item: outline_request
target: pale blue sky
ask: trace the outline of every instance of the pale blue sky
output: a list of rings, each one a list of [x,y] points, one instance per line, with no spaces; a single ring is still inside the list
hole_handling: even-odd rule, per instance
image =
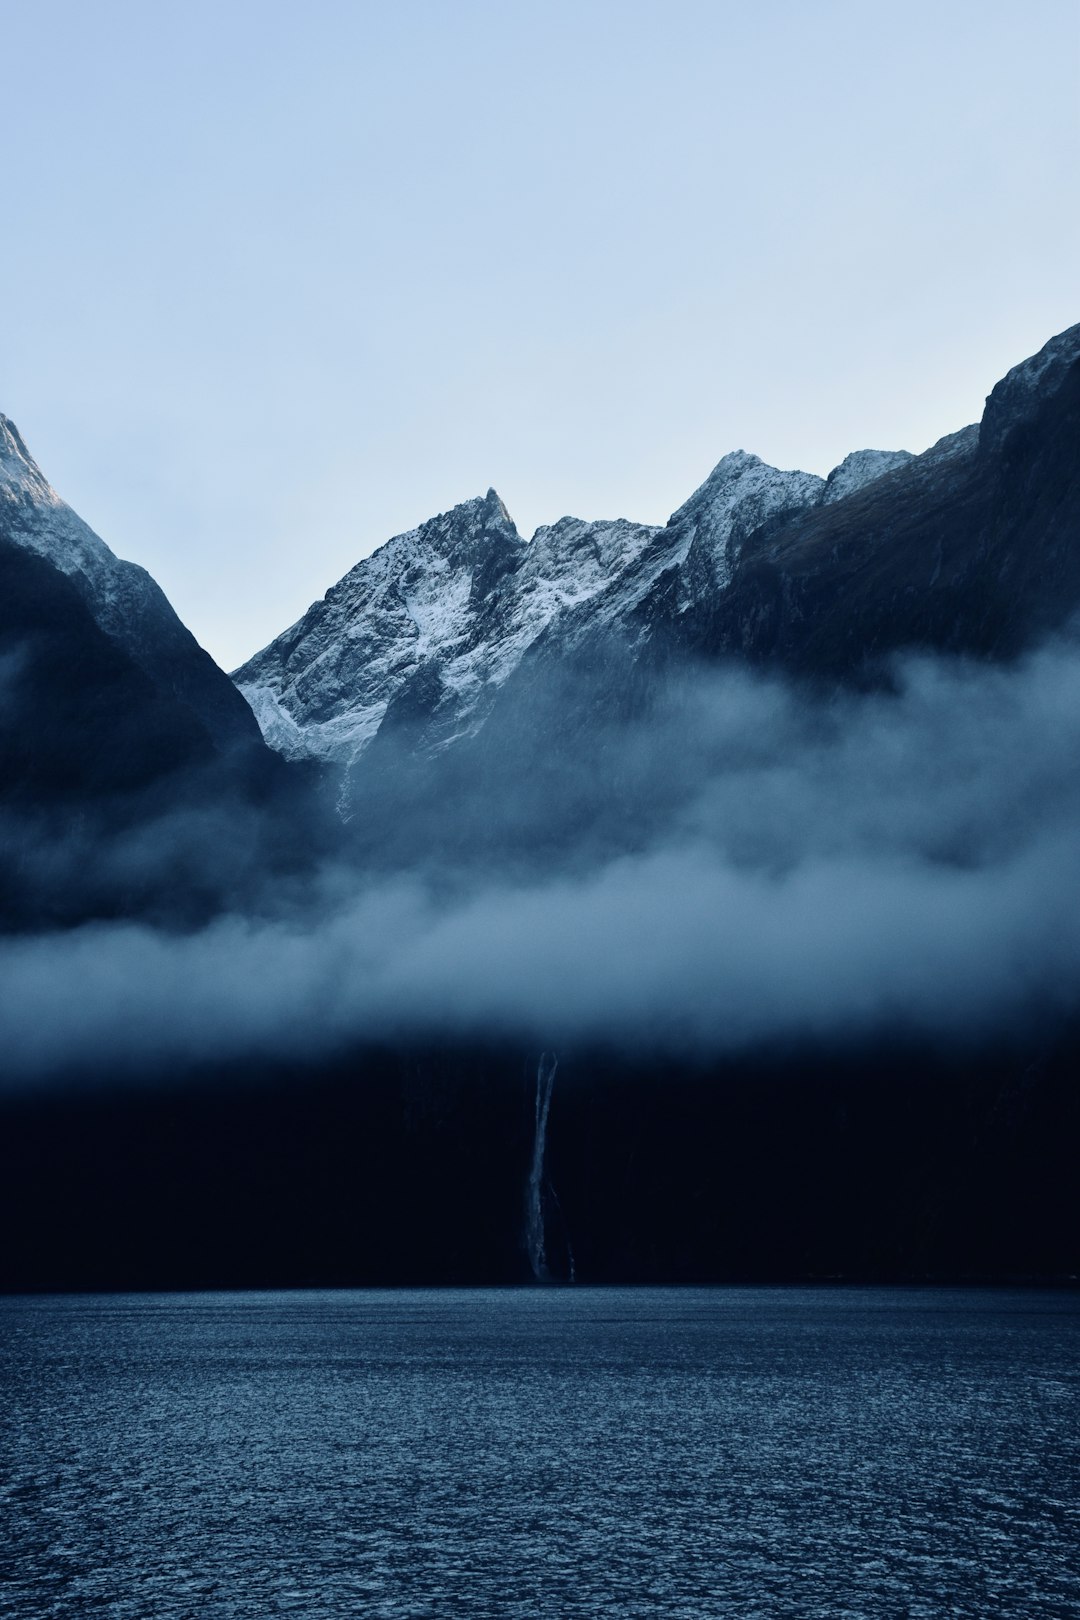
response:
[[[119,552],[149,566],[202,642],[229,667],[279,632],[359,557],[391,534],[495,484],[524,532],[567,513],[661,521],[732,447],[819,472],[863,445],[918,449],[978,416],[986,390],[1005,369],[1080,316],[1080,9],[1075,0],[766,1],[649,0],[502,0],[184,4],[0,0],[4,90],[0,182],[0,408],[15,418],[51,481]]]

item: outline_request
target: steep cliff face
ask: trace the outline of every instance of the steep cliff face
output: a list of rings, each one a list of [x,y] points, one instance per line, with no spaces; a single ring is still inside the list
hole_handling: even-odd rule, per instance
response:
[[[99,628],[134,662],[161,696],[182,705],[206,731],[219,752],[260,748],[259,730],[248,707],[235,688],[180,621],[162,591],[143,568],[120,559],[54,491],[31,456],[14,423],[0,415],[0,539],[40,557],[70,581]]]

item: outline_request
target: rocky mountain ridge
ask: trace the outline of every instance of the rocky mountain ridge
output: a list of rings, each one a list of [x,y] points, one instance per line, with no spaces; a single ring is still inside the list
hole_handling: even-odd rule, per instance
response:
[[[947,436],[923,453],[865,450],[852,453],[827,476],[780,470],[741,450],[729,453],[663,527],[565,518],[523,541],[494,490],[392,540],[358,564],[292,627],[234,673],[271,745],[292,756],[354,766],[381,729],[408,717],[418,751],[431,753],[475,734],[526,673],[619,640],[635,660],[729,656],[847,679],[903,647],[1005,656],[1038,631],[1053,627],[1056,608],[1080,601],[1069,539],[1078,520],[1075,456],[1070,449],[1080,353],[1080,325],[1060,334],[996,384],[981,422]]]
[[[683,611],[727,588],[743,542],[765,522],[844,499],[912,458],[905,452],[859,451],[850,456],[825,479],[809,473],[780,471],[743,450],[726,456],[663,528],[619,520],[587,521],[567,516],[523,540],[494,490],[389,541],[358,564],[293,626],[233,674],[270,744],[289,756],[353,765],[372,741],[386,717],[417,697],[437,721],[429,741],[438,746],[481,725],[497,693],[526,655],[544,636],[570,648],[590,634],[626,626],[661,577],[675,571]]]

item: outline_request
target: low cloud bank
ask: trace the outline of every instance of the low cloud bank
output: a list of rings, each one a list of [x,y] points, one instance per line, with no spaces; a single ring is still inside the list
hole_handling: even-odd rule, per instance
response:
[[[367,878],[341,865],[275,915],[228,915],[185,935],[123,922],[0,943],[0,1047],[9,1084],[102,1071],[148,1075],[209,1059],[327,1053],[370,1038],[515,1036],[549,1046],[594,1039],[633,1049],[721,1052],[768,1041],[904,1030],[957,1040],[1077,1012],[1080,990],[1080,651],[1060,644],[1009,670],[917,660],[900,669],[898,692],[814,704],[781,683],[715,673],[671,684],[648,718],[620,736],[636,833],[620,853],[586,816],[577,850],[512,877],[500,861],[464,876],[437,860]],[[441,807],[444,815],[478,817],[476,803]]]

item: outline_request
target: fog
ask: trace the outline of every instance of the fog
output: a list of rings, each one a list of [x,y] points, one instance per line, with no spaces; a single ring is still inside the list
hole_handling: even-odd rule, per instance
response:
[[[557,773],[486,775],[478,752],[448,799],[445,777],[424,795],[415,776],[361,831],[362,858],[344,846],[305,878],[265,884],[257,903],[228,909],[195,929],[117,920],[0,941],[0,1041],[8,1085],[111,1074],[147,1079],[202,1061],[335,1054],[374,1040],[508,1039],[552,1047],[598,1042],[640,1054],[710,1055],[772,1043],[906,1033],[959,1042],[1072,1016],[1080,994],[1080,650],[1063,641],[1010,669],[920,659],[896,666],[894,691],[816,700],[782,683],[731,672],[684,674],[662,684],[647,712],[566,743]],[[163,820],[122,837],[99,858],[115,872],[159,842],[167,860],[177,825]],[[188,817],[178,870],[190,882],[202,827],[216,871],[244,841]],[[543,824],[560,830],[540,851],[522,847]],[[396,860],[372,861],[383,835]]]

